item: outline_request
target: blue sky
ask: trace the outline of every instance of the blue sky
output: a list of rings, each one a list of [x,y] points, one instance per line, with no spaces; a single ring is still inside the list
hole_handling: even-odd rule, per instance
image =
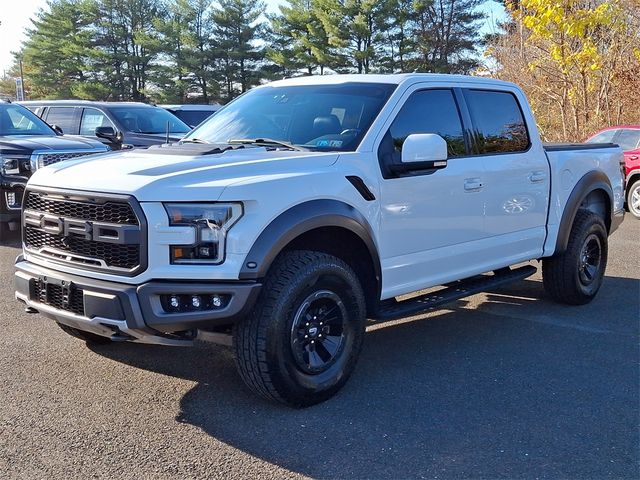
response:
[[[26,37],[25,30],[31,25],[30,20],[40,8],[45,8],[48,0],[20,0],[19,7],[17,5],[12,8],[3,8],[0,12],[0,76],[4,70],[9,69],[13,61],[11,52],[19,49],[22,42]],[[500,4],[490,1],[484,8],[489,12],[489,18],[483,29],[490,32],[496,20],[499,20],[504,17],[504,12],[503,8]],[[282,0],[266,0],[267,7],[268,11],[277,11],[277,6],[285,2]],[[10,0],[2,0],[6,2]]]

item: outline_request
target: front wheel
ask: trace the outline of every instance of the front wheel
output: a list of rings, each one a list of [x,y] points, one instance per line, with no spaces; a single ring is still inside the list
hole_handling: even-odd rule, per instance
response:
[[[631,186],[628,191],[627,196],[627,207],[629,211],[636,219],[640,220],[640,180],[636,180]]]
[[[579,210],[573,224],[566,250],[562,253],[543,260],[543,281],[545,289],[552,298],[561,303],[576,305],[580,305],[588,303],[594,298],[601,286],[606,268],[608,252],[608,242],[607,231],[602,218],[592,212],[585,210]]]
[[[292,251],[283,253],[269,271],[259,298],[251,314],[235,325],[233,340],[237,367],[241,376],[250,389],[263,397],[296,407],[304,407],[319,403],[331,397],[344,385],[354,368],[361,348],[365,327],[365,304],[363,292],[355,272],[342,260],[327,254],[309,251]]]

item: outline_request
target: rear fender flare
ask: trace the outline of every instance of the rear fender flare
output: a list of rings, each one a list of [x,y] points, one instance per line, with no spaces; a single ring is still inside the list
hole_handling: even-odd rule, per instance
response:
[[[584,199],[592,192],[598,190],[603,190],[608,197],[609,203],[608,208],[609,218],[604,218],[608,231],[610,228],[611,220],[610,216],[613,211],[613,191],[608,177],[602,171],[591,171],[583,176],[577,183],[573,189],[565,205],[558,231],[558,236],[556,242],[555,253],[561,253],[565,251],[567,247],[571,230],[577,213]]]

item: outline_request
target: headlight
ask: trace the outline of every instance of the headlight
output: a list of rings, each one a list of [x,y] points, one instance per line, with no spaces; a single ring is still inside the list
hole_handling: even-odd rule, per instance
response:
[[[17,155],[0,155],[0,168],[3,174],[8,175],[18,175],[22,173],[22,170],[28,170],[29,166],[28,157]]]
[[[195,229],[196,241],[194,245],[170,245],[171,264],[218,264],[224,261],[225,244],[227,231],[233,226],[242,215],[242,203],[171,203],[164,205],[169,217],[169,225],[174,226],[191,226]]]

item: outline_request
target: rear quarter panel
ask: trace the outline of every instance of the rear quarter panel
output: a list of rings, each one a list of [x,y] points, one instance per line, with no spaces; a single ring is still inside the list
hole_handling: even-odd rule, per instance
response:
[[[570,195],[579,180],[590,171],[601,171],[606,175],[610,182],[613,194],[613,211],[622,210],[624,201],[624,182],[620,168],[620,164],[623,159],[623,151],[618,147],[606,147],[601,149],[546,151],[551,167],[551,191],[548,224],[548,234],[544,249],[543,256],[550,256],[554,253],[561,219]]]

